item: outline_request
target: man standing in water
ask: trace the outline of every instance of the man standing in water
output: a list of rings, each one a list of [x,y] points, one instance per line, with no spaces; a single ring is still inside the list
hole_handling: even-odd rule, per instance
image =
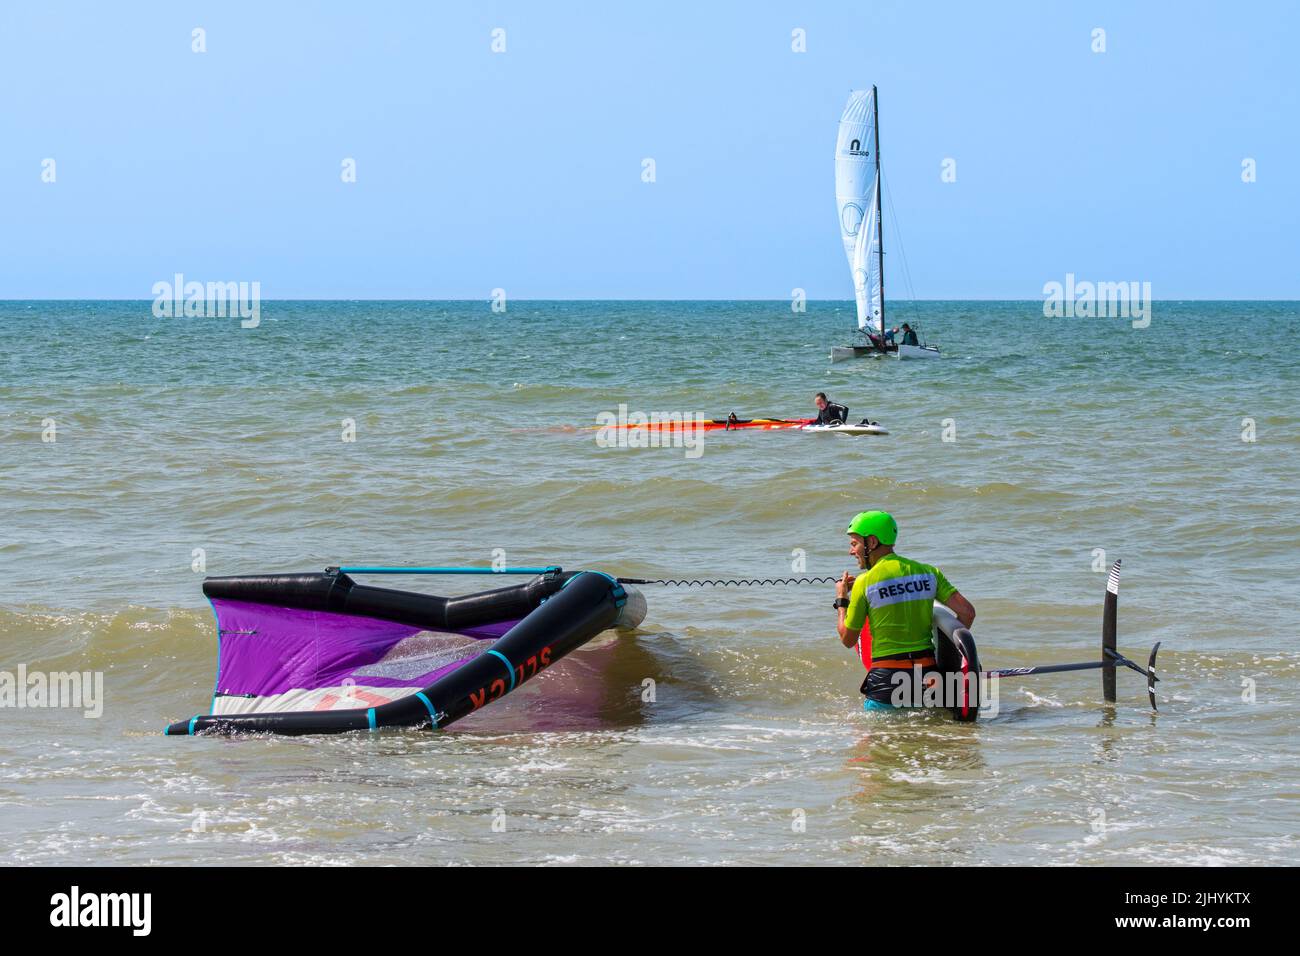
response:
[[[932,637],[932,609],[936,600],[950,608],[965,627],[971,627],[976,611],[936,567],[913,561],[893,552],[899,531],[893,517],[884,511],[868,511],[857,514],[846,531],[850,538],[850,553],[866,573],[854,576],[846,572],[837,584],[838,633],[845,647],[855,647],[862,637],[865,624],[871,664],[860,691],[866,696],[865,709],[892,709],[895,690],[901,685],[895,676],[901,671],[909,676],[919,667],[923,677],[937,669]],[[920,701],[920,688],[913,688],[911,700]]]

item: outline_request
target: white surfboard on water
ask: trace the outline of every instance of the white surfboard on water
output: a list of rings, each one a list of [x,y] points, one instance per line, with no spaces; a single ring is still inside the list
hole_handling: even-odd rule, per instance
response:
[[[878,424],[874,423],[867,424],[813,425],[803,426],[801,430],[807,432],[848,435],[873,435],[882,436],[890,434],[887,430]]]

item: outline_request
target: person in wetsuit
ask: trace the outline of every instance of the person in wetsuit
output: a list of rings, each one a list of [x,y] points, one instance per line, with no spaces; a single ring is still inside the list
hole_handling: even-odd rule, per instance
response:
[[[919,344],[916,332],[912,329],[908,323],[903,323],[902,328],[903,332],[902,345],[918,346]]]
[[[848,407],[836,403],[830,402],[824,392],[818,392],[815,397],[815,405],[818,410],[818,414],[813,424],[822,425],[843,424],[848,421]]]

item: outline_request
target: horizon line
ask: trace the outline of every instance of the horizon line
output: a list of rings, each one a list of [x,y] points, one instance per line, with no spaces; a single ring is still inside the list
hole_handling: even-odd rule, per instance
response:
[[[791,303],[789,298],[712,297],[704,298],[662,298],[544,297],[540,298],[510,298],[506,302],[551,303],[584,302],[670,303],[705,302]],[[405,303],[440,302],[471,303],[491,303],[491,297],[471,298],[314,297],[258,298],[261,303],[282,302],[382,302]],[[62,297],[40,296],[20,298],[0,298],[0,304],[30,302],[153,302],[158,297]],[[1251,302],[1300,303],[1300,298],[1180,297],[1152,298],[1151,302]],[[908,302],[1012,302],[1043,303],[1044,298],[967,297],[942,298],[920,298],[904,300]],[[806,298],[804,302],[855,304],[853,299],[828,299]]]

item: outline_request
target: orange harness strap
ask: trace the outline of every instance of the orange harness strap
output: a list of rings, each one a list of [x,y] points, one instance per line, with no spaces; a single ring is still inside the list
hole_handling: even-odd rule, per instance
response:
[[[937,666],[936,659],[932,656],[908,660],[886,659],[874,659],[871,663],[871,668],[898,669],[911,669],[915,667],[930,667]]]

